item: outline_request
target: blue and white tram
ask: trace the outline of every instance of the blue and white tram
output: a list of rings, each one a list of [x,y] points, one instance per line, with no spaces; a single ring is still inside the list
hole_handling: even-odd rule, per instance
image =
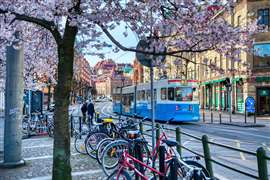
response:
[[[200,117],[199,110],[198,91],[196,85],[193,83],[188,83],[184,84],[180,82],[182,80],[175,79],[171,80],[161,80],[154,82],[154,90],[155,112],[155,119],[161,121],[167,121],[173,118],[173,121],[180,122],[184,122],[199,121]],[[121,101],[121,90],[118,88],[113,96],[113,111],[117,113],[121,113],[121,110],[124,115],[131,115],[135,113],[139,116],[144,117],[150,117],[151,100],[150,87],[150,83],[146,83],[137,85],[137,87],[133,86],[124,87],[122,90],[122,104]],[[135,109],[135,103],[134,98],[135,90],[136,88],[136,112]]]

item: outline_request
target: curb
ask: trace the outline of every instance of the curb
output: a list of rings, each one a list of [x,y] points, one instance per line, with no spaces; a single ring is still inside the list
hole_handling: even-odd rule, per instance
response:
[[[222,123],[220,124],[233,126],[244,127],[264,127],[267,125],[261,124],[247,123]]]

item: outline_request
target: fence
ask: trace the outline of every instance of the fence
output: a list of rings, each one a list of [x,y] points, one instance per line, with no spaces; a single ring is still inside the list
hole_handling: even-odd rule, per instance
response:
[[[265,151],[263,147],[259,147],[256,152],[252,152],[244,149],[234,147],[219,143],[213,142],[209,140],[207,135],[203,135],[202,137],[198,137],[183,131],[178,127],[176,129],[168,128],[162,128],[168,131],[173,132],[175,135],[175,140],[180,144],[177,146],[177,150],[180,155],[182,155],[182,151],[183,149],[188,151],[202,158],[204,158],[206,168],[212,177],[214,177],[214,173],[212,164],[214,163],[225,168],[230,170],[241,174],[254,179],[267,180],[269,180],[268,171],[268,161],[270,161],[270,157],[267,156]],[[212,145],[227,149],[238,152],[247,154],[256,157],[257,161],[258,170],[258,174],[257,175],[237,169],[226,164],[215,159],[211,156],[211,152],[210,145]],[[181,143],[182,135],[192,138],[201,142],[203,150],[203,154],[196,152],[185,146]],[[144,126],[151,126],[150,124],[146,123],[140,123],[140,132],[147,136],[152,136],[144,132]],[[159,137],[160,133],[160,126],[158,123],[156,126],[156,134],[157,138]]]

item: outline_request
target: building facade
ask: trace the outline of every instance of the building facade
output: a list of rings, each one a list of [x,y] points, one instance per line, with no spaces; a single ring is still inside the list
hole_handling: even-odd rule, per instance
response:
[[[78,96],[79,98],[85,99],[89,98],[91,95],[91,90],[93,86],[93,83],[91,78],[91,74],[92,74],[90,65],[87,60],[83,56],[79,55],[76,55],[74,61],[74,74],[73,79],[72,96],[72,101],[74,102]]]
[[[118,88],[126,86],[132,85],[133,70],[133,66],[131,64],[127,63],[116,63],[112,60],[108,59],[110,60],[104,60],[97,63],[94,69],[95,69],[96,74],[95,87],[97,92],[97,96],[105,96],[110,97],[112,96],[112,92],[114,88]]]
[[[231,61],[215,51],[206,52],[202,54],[196,55],[196,59],[200,64],[199,68],[197,72],[198,76],[197,77],[200,82],[200,103],[202,108],[217,110],[229,111],[231,107],[233,112],[239,113],[243,113],[245,109],[245,99],[250,96],[254,97],[256,101],[256,109],[258,115],[270,115],[270,34],[269,32],[259,33],[254,36],[255,40],[254,47],[254,53],[250,53],[241,52],[239,57],[240,61],[239,62]],[[258,24],[269,27],[269,17],[270,1],[266,0],[239,0],[232,14],[220,14],[223,16],[234,26],[245,26],[249,21],[258,19]],[[210,64],[216,64],[223,72],[219,73],[209,68]]]

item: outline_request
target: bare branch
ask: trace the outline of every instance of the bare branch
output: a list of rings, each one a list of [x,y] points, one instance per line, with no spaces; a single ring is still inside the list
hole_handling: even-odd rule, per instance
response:
[[[119,48],[124,51],[127,51],[141,53],[146,54],[159,56],[172,55],[180,53],[185,53],[183,52],[189,53],[187,52],[199,53],[211,50],[213,50],[213,48],[208,48],[196,50],[192,50],[192,48],[188,49],[178,50],[174,51],[162,52],[149,52],[141,50],[130,48],[124,46],[115,39],[111,34],[101,23],[97,22],[96,23],[103,31],[110,40]]]
[[[42,19],[41,19],[34,17],[28,16],[23,14],[19,14],[14,12],[11,12],[7,10],[4,10],[0,9],[0,14],[3,14],[10,13],[14,15],[15,15],[15,17],[11,23],[16,20],[29,22],[40,26],[50,31],[54,37],[57,43],[61,41],[61,36],[59,32],[56,28],[55,23],[53,21],[49,21]]]

